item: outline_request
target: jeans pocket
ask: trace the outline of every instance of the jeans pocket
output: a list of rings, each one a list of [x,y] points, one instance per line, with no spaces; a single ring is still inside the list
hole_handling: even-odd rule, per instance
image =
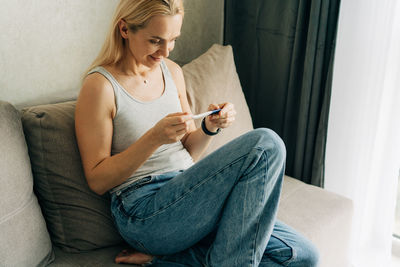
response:
[[[152,176],[147,176],[136,181],[124,188],[119,191],[116,192],[116,197],[119,201],[119,209],[124,215],[129,217],[132,216],[135,208],[140,201],[146,195],[145,191],[141,190],[141,188],[147,184],[151,183],[152,179]]]
[[[150,200],[153,195],[157,193],[159,189],[181,172],[182,171],[175,171],[162,174],[156,174],[139,179],[141,180],[136,181],[120,191],[116,192],[117,197],[121,203],[120,210],[125,216],[134,217],[138,219],[143,216],[140,215],[146,214],[146,203]]]
[[[296,256],[295,252],[293,248],[289,243],[285,241],[285,239],[276,234],[273,233],[271,236],[268,244],[266,250],[267,256],[283,266],[287,266],[294,260]]]
[[[142,178],[141,178],[138,180],[129,185],[122,189],[116,192],[117,197],[121,198],[125,198],[126,197],[133,192],[146,184],[150,183],[152,180],[152,176],[147,176]]]

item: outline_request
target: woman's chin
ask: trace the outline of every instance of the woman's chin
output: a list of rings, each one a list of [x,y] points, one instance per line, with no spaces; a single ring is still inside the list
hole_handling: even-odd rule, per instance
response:
[[[163,58],[155,58],[152,56],[148,56],[141,61],[141,64],[146,66],[151,69],[157,68],[160,65]]]

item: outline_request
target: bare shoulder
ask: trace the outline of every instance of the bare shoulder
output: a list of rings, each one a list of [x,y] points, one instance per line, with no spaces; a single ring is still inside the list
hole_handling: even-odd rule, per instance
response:
[[[98,73],[92,73],[85,78],[82,85],[81,92],[82,93],[83,92],[86,94],[103,94],[108,95],[113,94],[113,89],[111,84],[102,74]]]
[[[94,73],[89,75],[84,79],[80,93],[78,99],[77,106],[80,108],[85,110],[86,112],[92,110],[93,112],[101,110],[105,113],[109,113],[113,116],[115,113],[115,105],[114,94],[113,89],[111,84],[104,76],[99,73]]]

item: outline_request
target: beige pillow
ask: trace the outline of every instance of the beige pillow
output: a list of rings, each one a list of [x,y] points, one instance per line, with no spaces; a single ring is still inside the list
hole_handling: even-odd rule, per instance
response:
[[[21,123],[19,112],[10,104],[6,102],[0,101],[0,150],[2,154],[0,158],[0,201],[1,205],[0,212],[0,266],[47,266],[53,259],[52,246],[49,235],[47,231],[45,221],[43,217],[36,197],[33,192],[33,181],[30,162]]]
[[[228,102],[233,103],[237,112],[234,123],[230,127],[225,129],[213,139],[213,141],[203,156],[203,157],[240,135],[245,133],[253,129],[251,117],[241,86],[236,70],[231,46],[225,46],[214,44],[208,51],[183,67],[183,71],[186,83],[186,87],[189,103],[193,113],[197,114],[207,111],[209,104],[218,104]],[[196,126],[200,127],[201,120],[196,120]]]

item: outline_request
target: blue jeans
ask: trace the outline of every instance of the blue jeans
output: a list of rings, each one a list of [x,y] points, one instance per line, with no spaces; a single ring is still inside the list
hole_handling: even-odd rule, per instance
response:
[[[283,223],[276,220],[277,209],[283,180],[286,153],[283,142],[273,131],[266,129],[256,129],[235,139],[186,170],[145,177],[126,188],[111,194],[111,202],[112,216],[121,235],[136,250],[156,256],[151,266],[211,266],[215,267],[278,266],[317,266],[318,252],[310,242]]]

